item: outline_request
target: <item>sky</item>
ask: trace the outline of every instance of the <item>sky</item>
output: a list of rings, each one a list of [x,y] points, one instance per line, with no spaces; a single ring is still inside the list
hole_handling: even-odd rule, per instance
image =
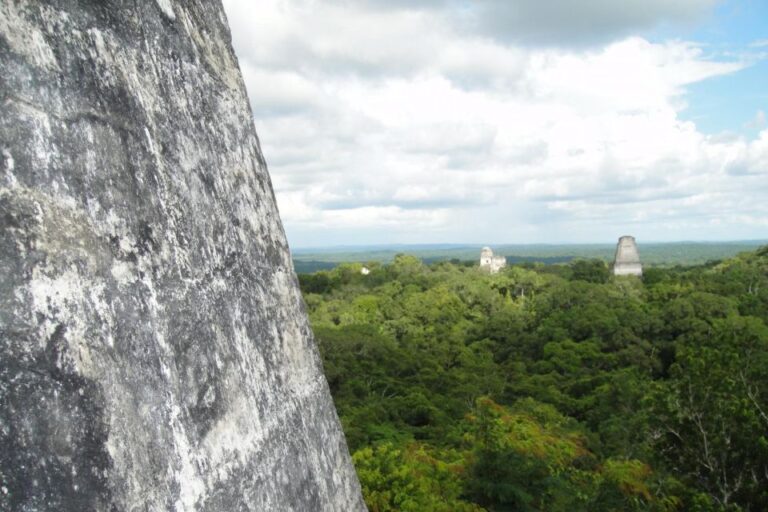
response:
[[[288,241],[295,248],[346,245],[434,243],[605,243],[628,233],[643,241],[767,239],[768,231],[768,2],[761,0],[335,0],[223,0]]]

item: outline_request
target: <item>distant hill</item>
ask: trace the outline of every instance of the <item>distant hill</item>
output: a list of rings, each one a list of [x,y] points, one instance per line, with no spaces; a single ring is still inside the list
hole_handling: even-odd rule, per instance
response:
[[[481,245],[471,244],[405,244],[399,245],[349,246],[321,248],[299,249],[293,251],[293,259],[297,273],[308,273],[331,268],[342,262],[390,262],[396,254],[407,253],[418,257],[427,263],[451,260],[473,261],[479,258]],[[645,266],[690,266],[725,259],[745,251],[750,251],[768,244],[768,240],[749,240],[749,241],[703,242],[638,243],[641,259]],[[547,264],[565,263],[577,258],[595,258],[612,261],[616,244],[509,244],[492,246],[494,253],[506,256],[509,263],[540,262]]]

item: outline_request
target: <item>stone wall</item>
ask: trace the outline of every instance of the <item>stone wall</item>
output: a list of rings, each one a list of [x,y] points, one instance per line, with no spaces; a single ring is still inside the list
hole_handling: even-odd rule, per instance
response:
[[[0,447],[0,510],[242,510],[353,511],[365,507],[312,338],[220,1],[182,0],[66,0],[43,2],[29,0],[0,3]]]

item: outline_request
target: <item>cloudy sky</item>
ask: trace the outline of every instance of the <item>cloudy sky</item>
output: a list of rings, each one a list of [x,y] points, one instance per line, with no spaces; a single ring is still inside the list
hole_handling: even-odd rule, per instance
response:
[[[763,0],[223,0],[288,239],[293,247],[403,243],[460,243],[609,242],[626,233],[646,241],[768,239],[768,3]]]

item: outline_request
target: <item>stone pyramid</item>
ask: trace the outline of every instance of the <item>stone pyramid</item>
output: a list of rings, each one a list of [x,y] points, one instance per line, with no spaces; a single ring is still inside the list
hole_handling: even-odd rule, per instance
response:
[[[619,276],[633,275],[634,276],[642,276],[642,267],[634,236],[622,236],[618,242],[616,250],[613,268],[614,275]]]

